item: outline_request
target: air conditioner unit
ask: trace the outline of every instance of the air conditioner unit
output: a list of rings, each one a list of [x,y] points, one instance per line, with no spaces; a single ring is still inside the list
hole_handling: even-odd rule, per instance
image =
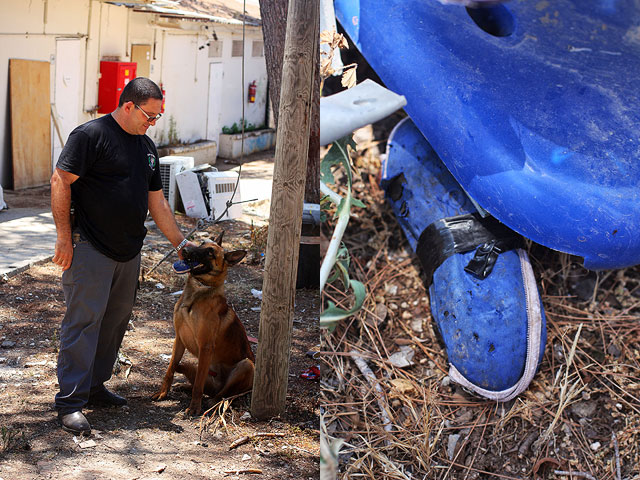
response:
[[[217,219],[226,209],[226,202],[230,200],[234,202],[220,219],[224,220],[235,219],[242,215],[242,206],[235,203],[240,201],[240,189],[239,184],[234,196],[238,176],[237,172],[217,172],[213,166],[204,171],[196,168],[181,172],[175,177],[182,199],[186,214],[192,217],[198,218]]]
[[[193,168],[194,164],[194,157],[174,156],[166,156],[159,159],[159,164],[163,193],[173,212],[179,207],[179,193],[176,184],[176,175],[184,170]]]
[[[200,218],[208,218],[210,215],[207,202],[205,200],[205,196],[208,196],[207,186],[200,168],[197,167],[192,169],[186,170],[181,172],[176,175],[176,180],[184,208],[185,212],[189,217]],[[209,167],[207,164],[207,167],[216,170],[215,167]]]
[[[209,203],[212,219],[217,219],[225,210],[227,201],[233,201],[234,203],[228,209],[224,215],[220,220],[228,220],[237,218],[242,215],[242,208],[241,204],[235,202],[241,202],[241,196],[240,185],[238,181],[238,172],[227,171],[225,172],[205,172],[204,175],[208,182]]]

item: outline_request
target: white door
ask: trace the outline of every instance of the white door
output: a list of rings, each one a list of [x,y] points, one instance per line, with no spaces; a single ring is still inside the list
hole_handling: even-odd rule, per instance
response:
[[[218,142],[221,131],[220,119],[221,115],[222,88],[223,76],[223,67],[222,63],[211,63],[209,71],[208,113],[207,116],[207,139]]]
[[[53,101],[57,115],[57,121],[61,137],[65,143],[70,133],[79,123],[80,105],[83,88],[81,87],[82,73],[83,46],[81,39],[56,39],[55,74],[55,85]],[[52,171],[56,164],[62,148],[59,136],[54,124],[53,135],[53,146]]]

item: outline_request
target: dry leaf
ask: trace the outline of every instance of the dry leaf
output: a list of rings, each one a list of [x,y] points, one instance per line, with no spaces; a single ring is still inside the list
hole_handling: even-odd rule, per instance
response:
[[[331,66],[331,59],[329,58],[324,58],[322,59],[321,60],[321,64],[320,73],[322,77],[326,77],[333,74],[335,71]]]
[[[354,67],[343,72],[342,79],[341,83],[343,87],[350,88],[351,88],[356,85],[357,80],[356,77],[356,67]]]
[[[412,382],[406,379],[400,378],[396,378],[396,379],[389,380],[393,387],[392,396],[394,393],[397,397],[398,394],[410,394],[415,392],[414,386]]]
[[[348,43],[344,35],[340,34],[337,36],[339,37],[337,45],[337,47],[341,49],[348,48]]]
[[[320,43],[325,43],[329,44],[333,43],[334,37],[336,33],[335,31],[331,30],[325,30],[320,33]]]
[[[390,363],[399,368],[407,367],[414,364],[413,359],[415,352],[410,346],[402,346],[399,350],[390,356],[389,359]]]
[[[375,316],[377,317],[378,323],[379,323],[385,320],[388,314],[388,309],[385,304],[381,303],[380,303],[376,305],[375,310]]]

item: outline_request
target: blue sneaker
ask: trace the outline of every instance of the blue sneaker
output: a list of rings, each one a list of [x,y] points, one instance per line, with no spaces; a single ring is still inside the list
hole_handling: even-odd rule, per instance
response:
[[[173,268],[174,272],[178,274],[184,274],[188,273],[192,270],[203,264],[196,262],[187,262],[183,260],[179,260],[173,263]]]
[[[495,219],[481,216],[478,210],[410,119],[406,118],[397,125],[390,136],[386,159],[383,164],[382,187],[411,246],[419,258],[428,277],[431,313],[446,346],[451,380],[488,399],[505,402],[514,398],[528,387],[542,359],[546,340],[546,321],[535,279],[526,251],[520,247],[522,239]]]

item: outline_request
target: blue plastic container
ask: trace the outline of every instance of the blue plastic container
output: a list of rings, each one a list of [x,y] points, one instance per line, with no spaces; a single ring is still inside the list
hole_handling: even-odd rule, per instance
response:
[[[574,0],[537,1],[517,0],[479,10],[441,3],[436,0],[335,0],[336,16],[353,41],[389,89],[406,97],[408,103],[405,109],[464,190],[492,215],[522,235],[548,247],[583,257],[585,267],[592,269],[622,268],[640,263],[640,129],[640,11],[635,0],[596,1]]]

